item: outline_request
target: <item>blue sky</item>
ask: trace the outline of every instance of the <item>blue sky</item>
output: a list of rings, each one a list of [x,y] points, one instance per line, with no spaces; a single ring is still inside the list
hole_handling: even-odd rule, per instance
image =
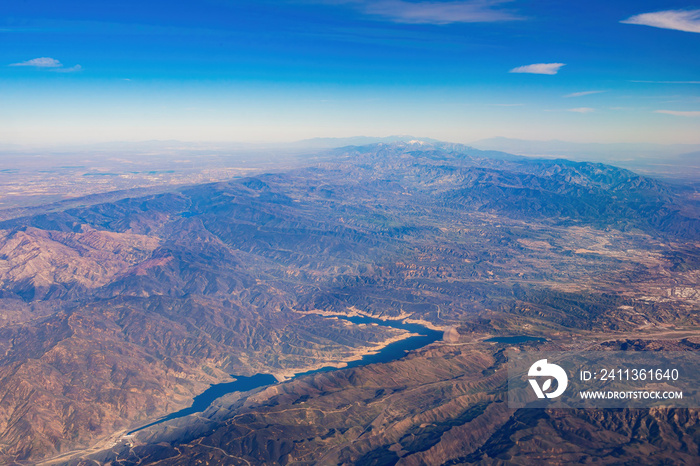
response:
[[[421,2],[399,0],[177,1],[24,1],[4,2],[0,19],[0,143],[41,145],[82,142],[175,139],[191,141],[289,141],[312,137],[381,136],[404,133],[464,143],[494,136],[591,142],[700,143],[700,4],[689,1],[534,1],[482,0]]]

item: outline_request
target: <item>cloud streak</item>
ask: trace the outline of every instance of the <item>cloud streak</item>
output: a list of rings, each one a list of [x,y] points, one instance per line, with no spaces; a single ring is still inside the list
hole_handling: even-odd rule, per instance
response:
[[[554,75],[558,73],[559,69],[566,65],[563,63],[538,63],[514,68],[509,71],[511,73],[522,73],[535,74]]]
[[[577,107],[579,108],[575,108],[567,109],[567,111],[572,112],[585,114],[586,113],[591,113],[595,111],[595,109],[588,107]]]
[[[656,110],[655,113],[666,114],[675,116],[688,117],[700,117],[700,111],[683,111],[663,110]]]
[[[59,61],[53,58],[47,57],[41,57],[22,62],[10,64],[9,66],[28,66],[40,68],[56,68],[64,66]]]
[[[670,10],[641,14],[633,16],[625,20],[620,23],[629,24],[644,25],[659,28],[689,32],[700,33],[700,9],[694,10]]]
[[[82,71],[82,66],[78,64],[67,68],[58,60],[50,57],[40,57],[33,59],[8,65],[12,67],[24,67],[45,68],[53,72],[68,73]]]
[[[66,68],[57,68],[50,70],[52,71],[62,73],[66,73],[77,72],[82,71],[82,66],[78,64],[72,67]]]
[[[415,24],[430,24],[441,25],[455,23],[477,23],[511,21],[524,19],[509,11],[497,8],[502,4],[511,2],[513,0],[467,0],[440,2],[433,1],[413,2],[401,0],[340,0],[331,3],[355,4],[364,14],[383,17],[393,22]]]
[[[602,93],[606,91],[598,90],[594,90],[592,91],[585,91],[572,93],[564,96],[562,97],[568,98],[572,98],[585,96],[589,95]]]

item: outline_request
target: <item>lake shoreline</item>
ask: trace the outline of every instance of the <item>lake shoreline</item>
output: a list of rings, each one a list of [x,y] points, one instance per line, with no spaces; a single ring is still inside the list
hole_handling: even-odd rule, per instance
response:
[[[405,330],[405,332],[387,339],[376,345],[355,350],[351,358],[336,362],[318,364],[309,369],[304,370],[276,371],[272,373],[260,373],[249,376],[231,375],[236,380],[212,385],[206,390],[195,397],[191,406],[169,414],[159,419],[130,431],[123,437],[130,436],[149,427],[168,421],[204,411],[213,404],[216,399],[231,393],[248,391],[289,381],[303,376],[362,366],[377,363],[386,363],[402,358],[409,351],[420,349],[443,338],[443,331],[429,328],[413,320],[409,322],[407,318],[396,319],[380,318],[364,315],[356,312],[349,316],[327,313],[324,317],[346,320],[357,325],[372,324]]]

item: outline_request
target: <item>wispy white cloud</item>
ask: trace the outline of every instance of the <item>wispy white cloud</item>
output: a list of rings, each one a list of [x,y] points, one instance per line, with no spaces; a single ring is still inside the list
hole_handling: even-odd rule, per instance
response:
[[[64,67],[52,69],[52,71],[58,72],[61,73],[68,73],[82,71],[82,66],[78,64],[68,68],[62,68]]]
[[[656,110],[655,113],[665,114],[684,117],[700,117],[700,111],[685,111],[663,110]]]
[[[594,108],[586,107],[580,107],[576,108],[566,109],[570,112],[583,113],[591,113],[595,111],[595,109]]]
[[[589,95],[602,93],[606,91],[598,90],[594,90],[592,91],[587,91],[577,92],[565,95],[562,97],[569,98],[580,97]]]
[[[524,106],[524,104],[520,103],[497,103],[496,104],[492,104],[493,106],[506,107],[513,107]]]
[[[47,57],[41,57],[22,62],[10,64],[9,66],[29,66],[41,68],[56,68],[64,66],[59,61],[53,58]]]
[[[641,14],[633,16],[625,20],[620,23],[630,24],[645,25],[660,28],[676,30],[687,32],[691,32],[700,33],[700,9],[695,10],[670,10]]]
[[[498,7],[503,4],[512,2],[514,0],[472,0],[432,1],[413,2],[402,0],[326,0],[325,3],[346,4],[354,4],[365,14],[383,17],[391,21],[402,23],[425,24],[435,24],[495,22],[519,20],[523,18],[510,11]]]
[[[22,62],[10,64],[9,66],[25,66],[39,68],[46,68],[53,72],[66,73],[77,72],[82,70],[82,66],[78,64],[71,67],[65,67],[59,60],[48,57],[41,57]]]
[[[562,63],[540,63],[538,64],[533,64],[514,68],[509,71],[511,73],[522,73],[537,74],[554,75],[558,72],[561,67],[566,65]]]

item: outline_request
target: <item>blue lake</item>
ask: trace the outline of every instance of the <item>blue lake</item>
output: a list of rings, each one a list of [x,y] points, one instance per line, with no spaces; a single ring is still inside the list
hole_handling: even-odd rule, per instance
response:
[[[400,321],[385,321],[368,317],[348,317],[339,315],[335,317],[357,324],[372,324],[406,330],[417,335],[391,343],[374,354],[364,356],[360,359],[348,362],[346,367],[340,369],[330,366],[297,374],[292,379],[312,374],[363,366],[375,363],[385,363],[399,359],[405,355],[407,351],[415,350],[442,339],[443,332],[430,329],[419,324],[407,323]],[[128,434],[132,434],[148,427],[167,421],[203,411],[211,405],[216,399],[227,394],[242,391],[247,391],[277,383],[276,378],[271,374],[258,374],[248,377],[234,375],[236,381],[212,385],[205,391],[193,399],[193,403],[190,407],[170,414],[154,422],[128,432]]]

